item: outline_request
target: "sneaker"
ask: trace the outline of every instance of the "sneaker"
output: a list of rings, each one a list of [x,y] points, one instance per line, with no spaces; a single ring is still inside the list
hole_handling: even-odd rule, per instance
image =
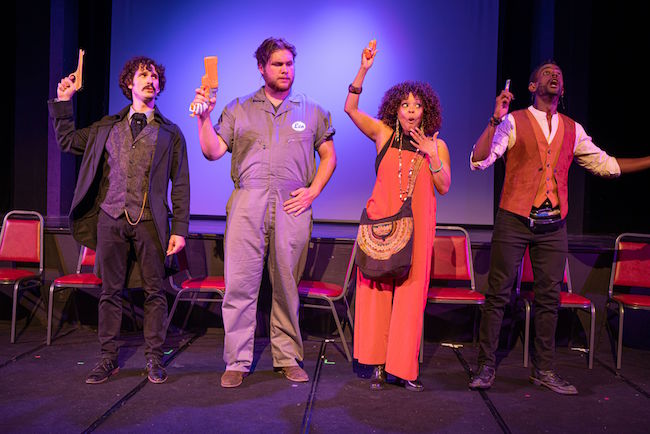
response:
[[[387,377],[387,375],[383,365],[377,365],[374,369],[371,377],[370,390],[380,390],[384,389],[384,387]]]
[[[308,382],[309,378],[308,374],[299,366],[290,366],[286,367],[281,367],[280,369],[284,376],[289,380],[293,382]]]
[[[107,381],[111,375],[116,375],[119,371],[119,367],[117,361],[109,359],[102,359],[95,367],[90,373],[85,380],[86,384],[99,384],[103,383]]]
[[[148,374],[148,380],[152,383],[157,384],[164,383],[168,377],[165,369],[161,362],[159,358],[152,357],[147,360],[146,366],[146,370]]]
[[[414,379],[416,380],[403,380],[405,389],[414,392],[421,392],[425,389],[422,383],[419,379]]]
[[[469,389],[489,389],[493,385],[495,378],[495,368],[484,365],[480,365],[478,373],[474,374],[469,384]]]
[[[574,395],[578,394],[576,387],[572,385],[567,381],[563,379],[553,370],[540,370],[533,368],[529,380],[534,384],[540,386],[544,386],[559,394],[568,395]]]
[[[221,387],[228,388],[232,388],[237,387],[242,384],[244,377],[246,373],[242,371],[226,370],[221,377]]]

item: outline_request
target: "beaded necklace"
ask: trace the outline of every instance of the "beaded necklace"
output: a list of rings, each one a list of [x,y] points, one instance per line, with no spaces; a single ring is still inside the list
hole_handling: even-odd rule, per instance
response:
[[[408,193],[410,189],[410,184],[412,180],[412,176],[414,167],[414,163],[419,154],[419,149],[416,150],[411,160],[408,173],[408,177],[409,181],[406,190],[403,189],[402,184],[402,152],[403,136],[400,132],[399,135],[398,161],[399,165],[398,171],[399,187],[399,196],[401,201],[404,202],[408,197]]]

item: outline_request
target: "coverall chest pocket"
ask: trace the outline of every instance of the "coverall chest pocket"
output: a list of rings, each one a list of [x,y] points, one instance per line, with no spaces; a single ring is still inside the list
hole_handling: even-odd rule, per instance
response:
[[[306,151],[313,150],[313,134],[308,130],[300,133],[296,133],[288,135],[286,141],[283,142],[284,145],[294,152],[296,152],[301,148]]]

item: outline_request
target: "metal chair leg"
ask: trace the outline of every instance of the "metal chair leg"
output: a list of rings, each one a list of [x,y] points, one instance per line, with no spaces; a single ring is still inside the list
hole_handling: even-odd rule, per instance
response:
[[[46,340],[46,345],[51,345],[52,329],[53,304],[53,296],[55,288],[54,281],[50,286],[49,292],[48,305],[47,333]]]
[[[525,321],[524,340],[523,363],[524,367],[528,367],[529,359],[529,350],[530,328],[530,321],[531,307],[530,303],[526,300],[524,300],[525,304]]]
[[[346,309],[347,314],[349,323],[351,328],[352,333],[354,329],[354,325],[353,318],[351,312],[350,305],[347,300],[348,299],[344,298]]]
[[[590,305],[590,315],[591,319],[590,324],[589,350],[589,355],[588,368],[591,369],[593,368],[594,351],[595,331],[595,307],[592,302]]]
[[[19,282],[15,282],[13,292],[12,306],[12,310],[11,331],[10,342],[15,344],[16,328],[17,302],[17,300],[19,291],[18,290]]]
[[[190,305],[186,314],[183,322],[182,329],[185,330],[191,314],[193,310],[194,306],[199,295],[199,292],[193,292],[191,300]]]
[[[622,343],[623,335],[624,313],[624,305],[619,303],[619,326],[618,337],[617,352],[616,369],[619,370],[621,369],[622,357]]]
[[[340,321],[334,305],[331,301],[328,300],[335,321],[344,349],[348,362],[352,362],[352,359],[350,351],[348,347],[346,339],[344,335]]]
[[[164,325],[165,335],[167,335],[168,329],[178,304],[183,294],[184,294],[184,290],[180,289],[177,293]]]

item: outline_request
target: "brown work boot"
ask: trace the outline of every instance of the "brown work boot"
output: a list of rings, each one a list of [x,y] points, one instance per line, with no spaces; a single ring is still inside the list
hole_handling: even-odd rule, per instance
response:
[[[299,366],[290,366],[286,367],[281,367],[280,369],[284,376],[289,380],[295,382],[308,382],[309,378],[308,374]]]
[[[230,370],[226,370],[221,377],[221,386],[225,388],[232,388],[237,387],[241,385],[246,372],[240,371]]]

